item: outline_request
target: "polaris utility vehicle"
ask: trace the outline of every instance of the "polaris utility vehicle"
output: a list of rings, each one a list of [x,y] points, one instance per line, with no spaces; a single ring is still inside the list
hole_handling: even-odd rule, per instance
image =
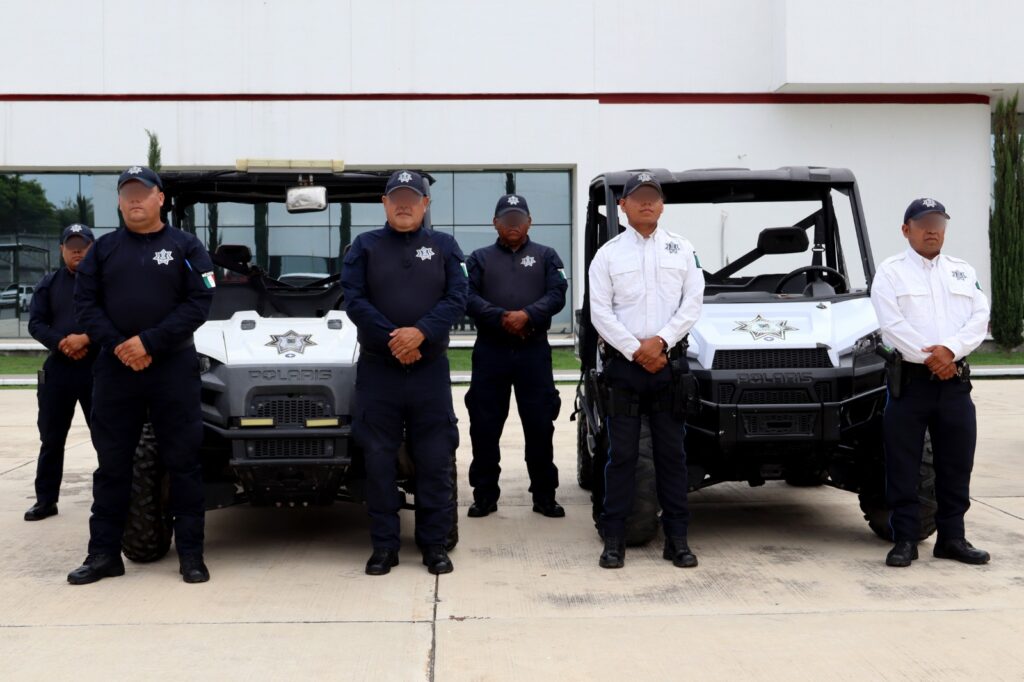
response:
[[[699,407],[687,420],[686,447],[691,491],[726,481],[746,481],[753,487],[774,479],[798,486],[830,485],[859,494],[860,506],[871,529],[882,538],[892,537],[885,503],[881,418],[886,399],[886,367],[879,353],[879,326],[867,292],[875,270],[855,177],[849,170],[808,167],[788,167],[775,170],[718,169],[681,171],[653,170],[664,191],[666,208],[659,225],[692,241],[704,268],[706,286],[702,316],[690,331],[685,356],[698,385]],[[602,414],[599,346],[587,294],[577,316],[577,349],[583,370],[577,394],[578,483],[592,492],[594,520],[600,515],[608,445]],[[584,240],[585,265],[588,269],[597,250],[622,230],[617,206],[630,171],[600,174],[591,182]],[[627,543],[644,544],[657,534],[658,514],[650,439],[646,424],[642,431],[634,508],[627,526]],[[924,451],[921,483],[922,539],[934,531],[935,497],[930,441]]]
[[[270,169],[263,163],[258,170],[163,172],[165,221],[206,239],[214,261],[216,286],[208,321],[194,334],[202,381],[201,404],[204,433],[202,456],[208,509],[243,503],[288,507],[364,501],[363,457],[351,438],[355,366],[359,352],[355,327],[347,318],[340,283],[340,263],[352,236],[352,213],[374,217],[390,172],[341,172],[337,164]],[[124,555],[137,562],[160,559],[169,549],[172,528],[166,510],[166,476],[160,469],[152,431],[147,425],[136,456],[131,510],[123,543]],[[406,493],[415,495],[411,459],[400,454],[399,486]],[[457,514],[448,548],[457,542]],[[425,174],[425,193],[433,179]]]

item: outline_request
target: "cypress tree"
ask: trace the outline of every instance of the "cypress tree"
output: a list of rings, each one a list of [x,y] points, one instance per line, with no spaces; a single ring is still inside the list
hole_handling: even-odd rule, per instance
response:
[[[1004,349],[1011,349],[1021,344],[1024,327],[1024,158],[1022,154],[1022,143],[1017,124],[1017,98],[1015,94],[1011,99],[1000,101],[996,107],[994,117],[994,142],[995,174],[993,200],[989,229],[992,288],[991,333],[997,344]]]

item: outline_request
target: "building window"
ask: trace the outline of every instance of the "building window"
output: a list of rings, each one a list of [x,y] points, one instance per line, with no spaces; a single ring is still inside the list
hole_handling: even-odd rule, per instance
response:
[[[94,227],[97,237],[120,226],[116,193],[117,173],[15,173],[0,174],[0,290],[19,285],[34,286],[45,273],[61,266],[59,251],[59,233],[68,224],[81,221]],[[211,251],[221,244],[245,244],[253,252],[255,262],[273,275],[301,273],[331,274],[339,271],[344,249],[358,234],[381,226],[385,222],[382,204],[331,204],[326,212],[289,215],[279,203],[259,206],[222,203],[214,205],[196,205],[183,228],[194,231]],[[453,235],[467,257],[473,250],[493,243],[497,236],[491,222],[498,196],[514,191],[527,197],[533,219],[530,238],[555,249],[562,259],[569,285],[567,307],[552,320],[552,334],[571,332],[573,301],[571,172],[567,170],[528,171],[515,169],[476,171],[429,171],[436,181],[431,189],[431,218],[434,228]],[[17,306],[0,307],[0,337],[27,336],[27,313]],[[471,321],[466,319],[452,331],[473,334]]]

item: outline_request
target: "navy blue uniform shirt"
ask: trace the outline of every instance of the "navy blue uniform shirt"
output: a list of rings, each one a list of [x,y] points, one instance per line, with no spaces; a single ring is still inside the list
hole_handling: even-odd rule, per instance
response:
[[[448,347],[450,327],[461,319],[465,311],[467,288],[462,252],[452,236],[423,227],[402,234],[387,224],[382,228],[361,234],[354,240],[345,257],[341,280],[348,317],[357,325],[359,341],[364,351],[390,357],[389,334],[398,327],[417,327],[426,339],[420,348],[423,359],[440,356]]]
[[[166,224],[160,231],[141,235],[124,228],[98,238],[79,266],[74,298],[76,316],[95,344],[108,350],[138,334],[151,356],[173,351],[191,343],[192,333],[206,321],[212,299],[212,260],[198,238]]]
[[[550,327],[552,317],[564,308],[567,288],[562,262],[554,249],[529,240],[514,252],[499,242],[473,251],[467,262],[469,281],[469,298],[467,312],[475,321],[479,335],[512,340],[517,338],[504,330],[501,324],[502,314],[507,311],[524,310],[529,317],[531,331],[543,335]]]
[[[77,277],[65,266],[43,277],[35,288],[29,311],[30,315],[28,327],[29,333],[56,356],[71,362],[59,349],[59,342],[69,335],[86,333],[84,327],[75,320],[73,296]],[[95,344],[90,344],[90,354],[95,348]]]

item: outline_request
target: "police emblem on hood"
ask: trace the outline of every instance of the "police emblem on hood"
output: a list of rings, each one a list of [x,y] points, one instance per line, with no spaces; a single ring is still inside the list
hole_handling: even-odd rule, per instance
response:
[[[779,340],[784,340],[787,331],[798,331],[798,328],[787,325],[787,320],[777,321],[768,320],[759,314],[753,320],[747,321],[736,321],[737,327],[732,331],[745,332],[749,332],[754,340],[764,340],[768,341]]]
[[[271,347],[276,347],[278,354],[303,354],[306,346],[315,346],[317,344],[311,340],[311,334],[299,334],[293,330],[290,330],[284,334],[280,335],[271,334],[271,341],[264,345]]]

